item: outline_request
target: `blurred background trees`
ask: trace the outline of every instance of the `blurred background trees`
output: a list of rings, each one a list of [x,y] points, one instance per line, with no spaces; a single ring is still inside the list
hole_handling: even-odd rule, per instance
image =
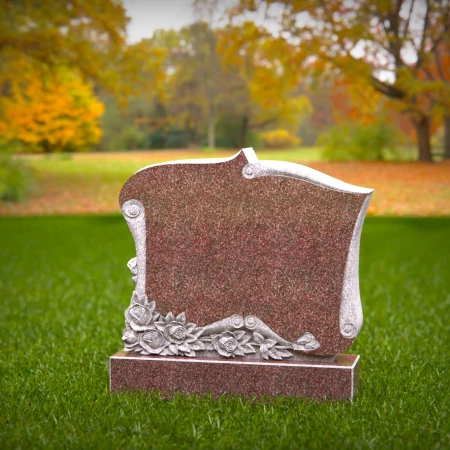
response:
[[[348,79],[356,85],[363,83],[368,89],[372,89],[389,99],[391,106],[405,115],[415,128],[420,160],[432,161],[431,144],[432,121],[440,122],[449,115],[450,87],[448,83],[448,67],[445,63],[448,58],[450,22],[449,0],[387,0],[379,1],[357,0],[350,2],[343,0],[329,1],[241,0],[231,13],[233,17],[264,9],[270,19],[276,23],[279,34],[289,42],[298,42],[297,63],[299,70],[308,71],[315,76],[321,76],[325,70]],[[277,15],[269,14],[272,6],[277,6]],[[450,150],[446,148],[446,156]]]
[[[23,0],[0,0],[0,145],[9,151],[44,152],[204,147],[238,148],[245,146],[276,148],[322,145],[327,159],[370,159],[401,158],[403,147],[417,145],[417,159],[430,162],[433,158],[432,144],[436,144],[445,158],[450,158],[450,16],[448,0],[318,1],[235,0],[227,9],[218,0],[195,0],[199,20],[178,30],[158,29],[151,37],[132,44],[125,41],[128,21],[124,5],[118,0],[72,0],[59,2]]]

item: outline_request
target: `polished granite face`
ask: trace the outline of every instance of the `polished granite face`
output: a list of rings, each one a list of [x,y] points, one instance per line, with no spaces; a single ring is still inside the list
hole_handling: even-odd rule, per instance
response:
[[[110,386],[111,392],[123,390],[157,390],[165,396],[169,396],[176,392],[191,393],[209,393],[217,397],[225,393],[236,394],[249,398],[279,395],[320,399],[351,400],[359,388],[359,355],[340,354],[334,363],[313,363],[288,361],[278,362],[266,362],[234,361],[203,358],[171,358],[156,356],[129,355],[125,352],[120,352],[110,357]]]
[[[346,349],[355,339],[343,337],[340,331],[340,310],[345,270],[354,228],[367,195],[333,190],[285,176],[266,176],[250,179],[243,176],[243,169],[248,161],[242,151],[234,160],[212,164],[168,164],[150,167],[137,173],[127,181],[120,195],[120,204],[133,200],[139,201],[145,209],[146,251],[145,274],[145,293],[150,301],[156,301],[157,312],[164,315],[172,311],[174,315],[185,312],[190,322],[202,327],[233,315],[257,317],[276,333],[291,343],[310,332],[321,345],[309,355],[334,355]]]

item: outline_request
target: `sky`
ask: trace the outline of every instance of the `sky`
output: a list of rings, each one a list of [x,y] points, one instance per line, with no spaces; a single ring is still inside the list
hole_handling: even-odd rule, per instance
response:
[[[168,29],[172,28],[179,29],[193,22],[195,18],[191,0],[124,0],[123,4],[131,21],[128,26],[128,43],[135,43],[144,38],[150,38],[155,30],[163,28]]]
[[[192,5],[193,0],[123,0],[126,11],[131,20],[128,26],[128,33],[127,40],[130,44],[138,42],[143,38],[151,38],[155,29],[179,29],[194,22],[200,18],[198,14],[196,14]],[[235,0],[219,0],[219,5],[214,11],[212,19],[213,27],[222,23],[223,12],[229,7],[235,3]],[[258,24],[265,25],[269,30],[274,31],[277,27],[270,21],[264,20],[264,11],[259,11],[252,13],[245,13],[244,17],[249,20],[253,20]],[[273,14],[277,15],[276,6],[272,5]]]

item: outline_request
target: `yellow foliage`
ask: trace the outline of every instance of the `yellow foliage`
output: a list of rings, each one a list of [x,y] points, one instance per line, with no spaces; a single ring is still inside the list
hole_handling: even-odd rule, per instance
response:
[[[299,75],[295,62],[297,47],[281,38],[276,38],[266,30],[247,20],[240,26],[230,26],[218,31],[218,52],[224,67],[240,77],[243,81],[248,91],[249,104],[244,110],[241,115],[249,117],[250,126],[255,129],[260,129],[269,125],[295,130],[298,126],[300,117],[311,112],[313,107],[306,96],[297,94],[299,79]]]
[[[263,140],[265,148],[291,148],[299,145],[301,141],[300,139],[292,134],[288,131],[284,129],[276,129],[263,133],[262,134]]]
[[[84,149],[99,142],[102,133],[98,121],[104,110],[103,104],[95,98],[90,86],[73,73],[62,70],[52,74],[30,70],[23,73],[18,73],[11,82],[10,96],[0,97],[0,139],[4,141],[18,141],[22,143],[25,151],[57,151],[80,150]]]

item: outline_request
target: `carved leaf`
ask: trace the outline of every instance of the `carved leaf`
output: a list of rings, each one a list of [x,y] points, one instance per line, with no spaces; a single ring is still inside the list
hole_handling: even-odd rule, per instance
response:
[[[176,318],[176,322],[177,321],[184,323],[186,322],[186,317],[185,312],[180,313]]]
[[[194,329],[194,331],[189,334],[189,337],[191,337],[191,336],[196,339],[198,339],[203,332],[205,330],[202,328],[196,328],[198,329]]]
[[[293,355],[292,353],[286,350],[282,349],[276,348],[277,352],[284,358],[292,357]]]
[[[254,348],[251,344],[247,343],[246,344],[242,344],[242,347],[245,353],[254,353],[256,352]]]
[[[261,334],[257,332],[253,332],[253,337],[256,343],[258,344],[262,344],[264,342],[264,338]]]
[[[166,316],[166,322],[171,322],[175,320],[175,318],[172,312],[169,312]]]
[[[184,343],[178,346],[178,350],[184,352],[189,353],[191,350],[190,345],[188,343]]]
[[[138,296],[136,291],[133,291],[131,299],[131,303],[132,305],[135,304],[139,303],[139,301]]]
[[[197,341],[195,342],[194,342],[190,345],[192,350],[206,350],[206,345],[201,341]]]
[[[277,360],[282,360],[283,358],[281,354],[275,349],[271,348],[273,349],[268,350],[270,351],[268,352],[270,357]]]
[[[264,341],[264,343],[269,349],[275,346],[276,345],[276,341],[271,339],[268,339]]]
[[[178,348],[175,344],[171,344],[170,343],[169,348],[174,355],[178,355]]]
[[[195,324],[186,324],[185,328],[187,333],[189,334],[196,328]]]
[[[238,330],[234,331],[234,334],[239,341],[246,333],[245,331],[241,330]]]

